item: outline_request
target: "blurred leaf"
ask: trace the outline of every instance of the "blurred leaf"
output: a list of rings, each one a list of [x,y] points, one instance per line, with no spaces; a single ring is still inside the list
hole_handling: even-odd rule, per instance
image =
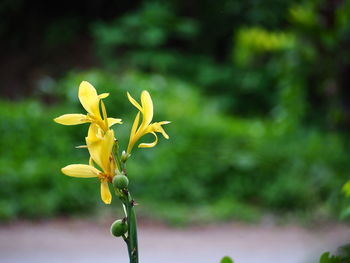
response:
[[[324,252],[326,253],[323,253],[320,259],[320,263],[341,263],[341,258],[340,258],[336,256],[332,255],[331,256],[329,252]]]
[[[342,190],[346,196],[350,196],[350,181],[349,181],[345,183],[342,189]]]
[[[254,55],[257,54],[267,52],[273,52],[290,49],[294,47],[296,43],[296,39],[294,34],[285,32],[271,32],[265,29],[258,27],[254,27],[250,28],[245,28],[241,29],[236,33],[235,38],[234,61],[240,65],[245,65],[250,62]]]
[[[234,263],[234,262],[230,257],[226,256],[222,258],[220,262],[221,263]]]
[[[311,1],[309,2],[304,3],[306,4],[293,6],[289,9],[290,16],[292,21],[306,26],[312,26],[316,24],[317,20],[316,13],[313,6],[313,4]]]

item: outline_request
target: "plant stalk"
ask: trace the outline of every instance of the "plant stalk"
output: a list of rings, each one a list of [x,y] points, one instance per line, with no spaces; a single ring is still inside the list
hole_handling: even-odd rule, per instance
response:
[[[128,234],[127,243],[130,261],[130,263],[138,263],[138,250],[137,229],[137,224],[135,210],[134,206],[134,202],[129,192],[128,191],[127,198],[127,202],[126,206],[127,214],[128,230]]]
[[[131,263],[138,263],[138,251],[137,228],[137,223],[135,211],[135,203],[131,196],[131,195],[128,190],[124,189],[125,190],[120,190],[116,188],[115,187],[115,191],[117,195],[125,206],[126,218],[128,227],[127,236],[124,235],[123,238],[127,245],[130,262]]]
[[[129,258],[131,263],[138,263],[138,250],[137,227],[137,223],[135,210],[134,205],[135,207],[135,201],[133,200],[129,190],[126,189],[120,190],[115,187],[115,192],[125,206],[126,217],[128,226],[127,237],[124,236],[123,238],[127,245]],[[122,161],[118,157],[117,159],[118,165],[122,172],[126,175],[125,166],[126,159]]]

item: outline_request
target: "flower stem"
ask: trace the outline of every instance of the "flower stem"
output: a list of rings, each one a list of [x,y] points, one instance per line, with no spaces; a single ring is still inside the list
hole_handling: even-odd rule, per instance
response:
[[[126,209],[125,210],[126,214],[126,218],[128,226],[127,236],[124,235],[123,238],[127,245],[130,262],[131,263],[138,263],[138,251],[137,228],[137,224],[135,210],[134,205],[135,207],[135,203],[131,196],[130,192],[126,189],[122,190],[115,188],[115,192],[122,202]]]
[[[128,191],[127,202],[126,206],[127,208],[127,212],[128,232],[128,236],[127,243],[130,261],[130,263],[138,263],[138,251],[137,230],[137,224],[135,210],[134,206],[134,202],[129,192]]]

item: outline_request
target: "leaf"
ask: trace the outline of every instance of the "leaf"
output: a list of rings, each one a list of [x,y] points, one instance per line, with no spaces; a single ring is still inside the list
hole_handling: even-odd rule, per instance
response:
[[[320,263],[325,263],[329,262],[329,254],[331,253],[328,252],[326,252],[322,254],[320,258]]]
[[[350,195],[350,179],[348,182],[347,180],[347,184],[346,182],[342,189],[343,193],[347,196],[349,197]]]
[[[234,263],[234,262],[230,257],[226,256],[222,258],[220,262],[221,263]]]
[[[330,256],[330,252],[326,252],[322,254],[320,259],[320,263],[341,263],[341,259],[339,257],[335,256]]]
[[[344,220],[350,216],[350,206],[349,206],[345,208],[341,211],[340,215],[340,219],[343,220]]]

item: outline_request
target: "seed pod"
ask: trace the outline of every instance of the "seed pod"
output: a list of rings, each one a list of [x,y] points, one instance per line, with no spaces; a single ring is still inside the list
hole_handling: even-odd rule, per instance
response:
[[[112,235],[116,237],[119,237],[126,233],[128,229],[128,227],[127,223],[122,220],[119,219],[119,220],[114,221],[112,225],[111,226],[110,230]]]
[[[121,190],[124,189],[126,189],[128,186],[129,182],[128,178],[124,175],[116,175],[115,177],[114,175],[113,182],[113,186]]]

